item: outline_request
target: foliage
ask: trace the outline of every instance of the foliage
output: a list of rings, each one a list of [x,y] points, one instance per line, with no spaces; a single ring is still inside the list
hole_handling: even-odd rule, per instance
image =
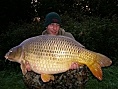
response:
[[[117,89],[118,88],[117,83],[118,85],[117,81],[118,81],[117,75],[118,77],[118,72],[117,70],[116,72],[117,68],[118,67],[112,66],[108,68],[103,68],[103,80],[101,81],[99,81],[92,76],[89,77],[89,81],[87,82],[86,87],[85,89]]]
[[[16,71],[18,72],[11,70],[8,70],[4,71],[0,71],[0,81],[1,79],[0,84],[0,89],[26,89],[26,88],[23,82],[22,77],[22,76],[21,72]]]
[[[21,20],[30,22],[34,17],[38,16],[42,18],[44,18],[47,13],[52,11],[59,12],[57,13],[61,14],[67,13],[71,17],[77,20],[78,20],[80,16],[85,16],[83,15],[92,16],[97,16],[102,18],[106,17],[110,19],[112,19],[115,15],[117,22],[118,20],[118,11],[117,0],[8,0],[1,0],[0,7],[0,23],[1,25],[0,32],[4,32],[8,30],[5,30],[9,24],[9,22],[15,22],[15,23]]]
[[[74,35],[75,39],[84,45],[85,45],[86,48],[103,54],[109,57],[113,60],[113,64],[117,64],[118,63],[117,59],[118,59],[117,53],[118,55],[118,49],[117,51],[118,45],[118,33],[117,29],[118,27],[118,23],[114,21],[112,21],[109,19],[103,19],[91,17],[86,17],[82,19],[84,20],[79,23],[75,20],[74,20],[71,18],[67,16],[65,18],[65,16],[63,17],[64,21],[62,24],[64,25],[65,30],[70,32]]]
[[[61,14],[63,13],[67,13],[68,14],[72,17],[77,18],[77,17],[79,14],[86,15],[91,16],[89,15],[95,16],[106,17],[106,16],[110,18],[115,14],[117,14],[117,0],[111,0],[113,1],[109,0],[61,0],[57,1],[53,0],[41,0],[36,2],[35,1],[36,0],[31,0],[34,1],[33,3],[32,1],[32,3],[33,7],[31,8],[34,8],[37,12],[40,15],[38,16],[42,16],[47,13],[51,11],[55,11]],[[43,9],[44,12],[40,13]]]
[[[30,37],[35,36],[41,34],[42,30],[41,26],[40,25],[42,24],[38,23],[33,23],[27,24],[29,23],[20,22],[22,23],[15,23],[17,24],[11,23],[9,26],[9,30],[5,33],[0,34],[0,51],[1,49],[0,54],[1,55],[0,58],[1,59],[3,60],[0,60],[0,66],[1,66],[0,70],[3,70],[5,65],[9,63],[7,60],[5,63],[4,58],[4,56],[6,52],[8,52],[9,49],[19,44],[24,40]]]

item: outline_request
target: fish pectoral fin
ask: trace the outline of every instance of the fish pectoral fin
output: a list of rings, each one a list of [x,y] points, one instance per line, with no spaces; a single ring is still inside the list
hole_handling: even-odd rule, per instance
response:
[[[41,74],[41,78],[43,82],[49,82],[50,80],[54,80],[54,76],[49,74]]]
[[[27,70],[24,63],[23,62],[22,60],[21,63],[20,67],[22,71],[22,72],[24,76],[27,72]]]
[[[25,66],[27,71],[31,71],[31,67],[28,61],[25,61]]]
[[[102,73],[101,66],[97,63],[93,63],[92,65],[88,66],[94,76],[98,78],[100,80],[102,80]]]

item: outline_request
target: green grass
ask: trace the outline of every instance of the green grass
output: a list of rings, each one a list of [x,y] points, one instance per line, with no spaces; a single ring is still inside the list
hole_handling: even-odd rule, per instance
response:
[[[24,84],[22,79],[22,75],[21,72],[13,72],[10,70],[11,71],[7,70],[9,71],[0,71],[0,89],[26,89],[25,85]]]
[[[117,66],[109,66],[111,67],[103,68],[102,67],[103,73],[103,80],[101,81],[97,80],[92,74],[90,74],[89,79],[88,83],[87,81],[85,88],[86,87],[85,89],[118,89],[118,81],[117,83],[118,79],[118,73]],[[9,70],[7,71],[0,71],[0,89],[26,89],[25,85],[24,84],[22,79],[22,75],[21,72],[16,71],[18,72],[13,71],[15,70],[11,71],[13,70]]]
[[[109,66],[111,67],[102,68],[103,72],[103,80],[101,81],[97,80],[97,79],[93,77],[95,76],[91,76],[90,75],[89,80],[86,85],[86,89],[118,89],[118,85],[117,87],[118,83],[117,80],[118,82],[118,73],[117,66]]]

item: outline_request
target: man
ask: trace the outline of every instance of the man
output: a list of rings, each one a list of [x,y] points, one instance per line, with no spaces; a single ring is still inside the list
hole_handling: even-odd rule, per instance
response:
[[[83,89],[85,82],[88,80],[87,71],[88,73],[87,68],[86,66],[80,66],[76,63],[72,63],[70,68],[71,69],[64,73],[56,74],[54,75],[55,79],[54,81],[51,81],[47,83],[43,83],[41,79],[40,80],[40,75],[35,73],[32,71],[27,73],[24,77],[24,81],[26,85],[27,85],[29,89],[66,89],[64,88],[69,89],[75,89],[73,88],[77,89],[78,86],[78,89]],[[68,32],[64,32],[66,31],[60,27],[61,22],[61,18],[60,17],[57,13],[53,12],[52,12],[48,14],[47,13],[45,20],[44,27],[45,25],[46,31],[45,29],[42,33],[42,35],[56,35],[56,36],[60,35],[69,37],[75,40],[72,34]],[[84,47],[83,45],[80,46]]]
[[[56,13],[54,12],[50,12],[52,13],[47,14],[47,16],[46,16],[44,25],[46,28],[46,30],[41,34],[45,35],[49,34],[47,35],[61,35],[70,37],[74,39],[74,38],[71,33],[63,31],[65,30],[61,28],[60,29],[61,20],[60,16]]]

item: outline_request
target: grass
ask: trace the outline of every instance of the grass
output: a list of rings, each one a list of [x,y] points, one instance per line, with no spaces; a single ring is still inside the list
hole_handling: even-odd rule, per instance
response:
[[[103,80],[101,81],[97,80],[94,76],[90,74],[89,79],[89,80],[86,84],[85,89],[118,89],[118,81],[117,83],[118,79],[118,73],[117,66],[110,66],[112,67],[102,68],[103,72]],[[26,89],[26,88],[23,82],[22,77],[22,76],[21,72],[9,70],[7,71],[0,71],[0,89]]]
[[[98,80],[92,76],[89,77],[89,80],[86,85],[86,89],[118,89],[118,85],[117,87],[118,83],[117,80],[118,82],[118,71],[116,66],[110,66],[112,67],[102,68],[103,72],[103,80],[101,81]]]
[[[26,89],[25,85],[24,84],[22,79],[22,75],[21,72],[13,72],[10,70],[11,71],[7,70],[9,71],[0,71],[0,89]]]

